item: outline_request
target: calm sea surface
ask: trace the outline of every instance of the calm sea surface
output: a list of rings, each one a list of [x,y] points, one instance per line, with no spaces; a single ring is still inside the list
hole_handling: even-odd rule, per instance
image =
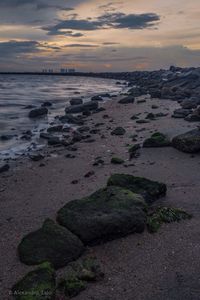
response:
[[[71,98],[78,98],[82,97],[84,101],[88,101],[91,96],[107,92],[113,95],[118,93],[123,90],[123,86],[119,85],[116,85],[116,80],[81,77],[65,76],[12,75],[0,75],[0,159],[8,157],[14,157],[22,154],[29,149],[39,146],[38,141],[39,131],[47,127],[53,121],[55,116],[64,114],[64,108],[68,105]],[[32,120],[27,117],[30,109],[26,109],[26,106],[31,105],[38,107],[45,101],[49,101],[53,104],[49,111],[48,117]],[[32,141],[25,141],[21,139],[22,135],[28,130],[32,130],[33,136]]]

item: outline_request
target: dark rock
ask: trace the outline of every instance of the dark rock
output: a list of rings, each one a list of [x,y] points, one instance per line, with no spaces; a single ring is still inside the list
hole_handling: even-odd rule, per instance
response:
[[[136,144],[130,147],[128,153],[129,151],[129,159],[132,160],[133,158],[137,158],[139,155],[140,154],[139,151],[141,148],[140,144]]]
[[[86,244],[94,244],[121,236],[123,236],[135,232],[143,232],[146,220],[146,215],[144,211],[146,206],[142,197],[127,190],[116,187],[107,187],[96,192],[90,196],[79,200],[75,200],[68,203],[61,209],[59,210],[57,218],[58,222],[70,230],[79,237]]]
[[[56,126],[52,126],[47,129],[47,132],[61,132],[63,128],[63,125],[54,125]]]
[[[199,122],[200,120],[200,115],[193,113],[191,114],[186,117],[185,118],[186,121],[191,122]]]
[[[171,143],[168,137],[165,135],[159,132],[152,134],[152,136],[144,141],[143,146],[144,147],[148,148],[149,147],[166,147],[171,146]]]
[[[74,98],[70,100],[70,103],[72,106],[77,105],[83,104],[83,100],[80,98]]]
[[[128,96],[126,97],[121,99],[121,101],[120,99],[118,103],[123,104],[127,104],[134,103],[135,99],[133,96]]]
[[[4,165],[0,164],[0,173],[2,173],[7,172],[10,168],[9,164],[2,164]]]
[[[87,132],[90,131],[90,127],[88,126],[83,126],[81,127],[80,127],[76,130],[79,131],[81,133]]]
[[[146,100],[144,99],[140,100],[138,100],[137,103],[138,104],[146,103]]]
[[[192,97],[192,98],[182,101],[181,104],[182,108],[187,109],[193,109],[197,107],[199,104],[200,106],[200,98],[196,97]]]
[[[67,123],[71,124],[80,125],[80,126],[84,124],[84,122],[81,117],[76,117],[71,114],[67,114],[64,116],[62,116],[58,119],[63,123]]]
[[[191,115],[192,110],[188,109],[184,109],[180,108],[181,109],[176,109],[173,114],[172,117],[175,118],[184,118],[188,116],[190,113]]]
[[[79,183],[79,181],[78,180],[74,180],[70,183],[74,185],[75,185]]]
[[[115,135],[120,136],[124,135],[126,132],[126,130],[122,127],[116,127],[111,133],[111,135]]]
[[[33,109],[37,106],[33,105],[28,105],[23,108],[25,109]]]
[[[55,296],[56,283],[55,276],[55,272],[54,270],[48,262],[46,262],[42,264],[35,270],[30,272],[23,277],[17,284],[13,286],[12,291],[13,297],[18,300],[53,300]]]
[[[114,164],[123,164],[124,162],[124,160],[117,157],[113,157],[111,160],[111,163]]]
[[[195,129],[177,136],[173,138],[172,143],[173,147],[183,152],[190,153],[195,153],[200,152],[200,131],[199,129]]]
[[[71,158],[72,159],[76,157],[75,155],[70,154],[66,154],[65,157],[67,158]]]
[[[108,180],[108,186],[117,186],[130,190],[134,193],[141,194],[144,198],[147,203],[151,203],[158,199],[159,198],[166,195],[167,188],[165,184],[147,179],[142,177],[136,177],[131,175],[125,174],[113,174]]]
[[[96,174],[95,173],[94,171],[90,171],[83,176],[86,178],[88,178]]]
[[[151,113],[148,113],[146,117],[146,119],[153,120],[157,119],[156,118],[155,114]]]
[[[152,105],[152,107],[150,108],[154,109],[158,109],[160,107],[156,105]]]
[[[48,109],[46,107],[42,107],[40,108],[34,109],[29,112],[29,118],[34,118],[46,115],[48,114]]]
[[[149,123],[149,121],[145,119],[139,119],[141,120],[136,120],[136,123],[139,124],[144,124]]]
[[[44,155],[43,155],[39,153],[32,153],[34,154],[29,154],[29,158],[33,161],[39,161],[43,159],[44,159]]]
[[[53,137],[52,136],[52,135],[48,133],[42,132],[40,134],[40,138],[42,138],[48,140]]]
[[[48,101],[46,101],[42,103],[41,107],[51,107],[52,105],[52,103]]]
[[[1,135],[0,138],[1,141],[7,141],[12,139],[15,135]]]
[[[103,98],[101,96],[97,95],[98,96],[93,96],[91,99],[91,101],[103,101]]]
[[[53,266],[57,269],[66,266],[70,262],[77,258],[83,253],[84,247],[81,241],[72,233],[68,230],[56,224],[51,220],[47,219],[44,223],[41,229],[40,229],[25,236],[22,240],[18,247],[18,250],[20,261],[28,265],[35,265],[47,261],[51,262]]]
[[[96,101],[91,101],[80,105],[70,106],[72,107],[66,107],[65,111],[67,115],[68,114],[80,113],[82,112],[94,110],[98,109],[98,102]]]
[[[48,144],[53,146],[56,145],[61,145],[62,143],[62,139],[61,141],[60,137],[52,136],[48,139]]]
[[[156,112],[155,117],[165,117],[169,114],[168,113],[164,113],[160,112],[161,113],[157,113]]]
[[[106,110],[104,107],[100,107],[98,108],[92,112],[94,113],[92,114],[96,114],[102,112]]]

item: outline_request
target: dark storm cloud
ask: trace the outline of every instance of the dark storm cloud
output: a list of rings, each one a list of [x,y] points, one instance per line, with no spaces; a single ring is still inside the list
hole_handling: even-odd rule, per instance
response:
[[[110,28],[119,29],[121,28],[126,29],[143,29],[151,27],[156,25],[160,18],[157,14],[152,13],[138,14],[131,14],[127,15],[123,13],[117,12],[119,13],[110,13],[99,16],[97,19],[82,19],[72,18],[64,21],[60,21],[57,25],[44,27],[42,29],[46,30],[51,34],[57,34],[62,32],[62,30],[69,29],[73,30],[86,31],[92,31],[102,29],[106,29]]]

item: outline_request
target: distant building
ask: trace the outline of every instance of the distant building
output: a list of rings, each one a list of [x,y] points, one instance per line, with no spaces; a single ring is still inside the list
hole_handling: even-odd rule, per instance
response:
[[[62,68],[61,70],[60,68],[60,73],[64,74],[67,73],[75,73],[75,69],[66,69]]]

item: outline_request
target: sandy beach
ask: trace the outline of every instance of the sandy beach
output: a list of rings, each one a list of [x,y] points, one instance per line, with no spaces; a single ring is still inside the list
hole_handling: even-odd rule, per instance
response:
[[[181,299],[190,300],[198,300],[200,293],[199,259],[200,245],[199,239],[200,231],[199,171],[200,161],[200,156],[180,152],[171,147],[163,148],[142,148],[139,157],[129,161],[128,146],[133,144],[131,136],[138,134],[137,142],[141,143],[154,132],[159,131],[167,135],[171,138],[192,128],[196,128],[195,123],[189,123],[181,119],[171,118],[172,112],[180,106],[176,101],[152,99],[147,97],[146,102],[123,105],[118,104],[119,97],[100,104],[107,110],[87,117],[87,125],[92,129],[97,129],[101,130],[93,135],[94,141],[90,143],[81,142],[76,143],[77,151],[71,152],[62,147],[47,147],[44,151],[45,157],[42,163],[25,159],[14,162],[9,171],[0,175],[0,214],[1,244],[0,257],[1,273],[0,277],[1,299],[6,300],[12,299],[10,292],[12,285],[33,268],[22,264],[18,259],[16,249],[22,237],[26,234],[39,228],[46,218],[51,218],[55,220],[57,211],[66,203],[74,199],[78,199],[88,195],[105,185],[109,176],[114,173],[125,173],[145,177],[167,183],[167,196],[154,204],[181,208],[194,215],[191,220],[163,225],[158,233],[151,234],[146,231],[141,234],[135,234],[87,249],[97,257],[105,274],[104,280],[92,284],[78,296],[73,299],[80,300],[133,300],[177,300]],[[138,124],[130,117],[141,112],[140,118],[144,119],[148,112],[168,113],[168,115],[145,124]],[[111,131],[118,126],[122,126],[126,131],[123,137],[111,135]],[[124,165],[114,165],[109,162],[114,155],[125,160]],[[93,166],[96,157],[100,157],[105,163],[100,166]],[[76,158],[65,158],[68,153],[74,154]],[[153,104],[159,106],[156,110],[151,108]],[[86,174],[92,171],[91,176],[87,178]]]

